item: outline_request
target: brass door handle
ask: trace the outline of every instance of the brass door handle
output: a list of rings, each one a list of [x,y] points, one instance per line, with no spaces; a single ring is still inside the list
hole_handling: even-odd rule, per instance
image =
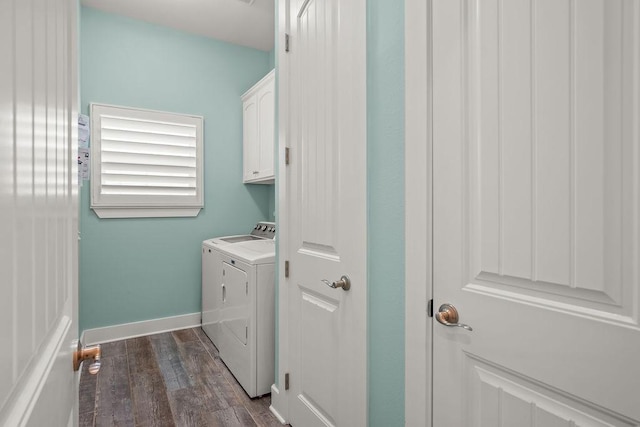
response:
[[[338,281],[330,282],[326,279],[322,279],[322,282],[328,286],[332,288],[341,288],[345,291],[349,290],[351,285],[349,277],[345,275],[343,275]]]
[[[101,349],[100,345],[87,346],[83,346],[78,339],[77,349],[73,353],[73,370],[78,371],[82,362],[88,359],[92,359],[93,361],[89,367],[88,372],[93,375],[97,374],[100,369],[101,365]]]
[[[469,331],[474,330],[469,325],[458,323],[459,317],[457,309],[453,305],[449,304],[442,304],[439,308],[438,312],[435,315],[436,320],[440,323],[446,326],[451,327],[460,327]]]

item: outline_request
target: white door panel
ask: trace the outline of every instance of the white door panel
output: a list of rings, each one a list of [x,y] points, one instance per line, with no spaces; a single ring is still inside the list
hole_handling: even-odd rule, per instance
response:
[[[73,143],[77,138],[77,1],[9,0],[0,2],[0,164],[0,262],[3,284],[0,288],[0,339],[4,344],[0,350],[0,425],[67,425],[70,419],[77,423],[73,408],[77,400],[76,377],[72,370],[72,340],[77,337],[77,238],[78,222],[76,149]]]
[[[473,332],[434,323],[434,426],[475,425],[639,425],[640,331],[639,223],[640,213],[640,3],[636,0],[532,0],[433,1],[433,157],[434,311],[445,302],[457,306],[461,322],[473,326]]]
[[[287,55],[287,99],[285,103],[288,116],[286,141],[291,150],[290,165],[286,167],[287,193],[286,206],[288,223],[280,229],[280,238],[286,240],[286,252],[280,256],[290,262],[290,277],[285,280],[288,296],[288,359],[291,389],[289,393],[289,422],[296,426],[357,426],[366,424],[366,197],[365,72],[364,2],[318,1],[283,1],[281,9],[289,15],[290,51]],[[352,280],[349,291],[328,286],[321,280],[338,281],[345,274]]]

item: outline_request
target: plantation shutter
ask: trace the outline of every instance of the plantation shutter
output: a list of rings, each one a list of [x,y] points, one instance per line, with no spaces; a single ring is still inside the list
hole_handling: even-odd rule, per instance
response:
[[[92,163],[92,208],[102,217],[161,216],[195,216],[203,205],[202,176],[202,117],[105,105],[92,104],[91,109],[92,136],[91,141]]]

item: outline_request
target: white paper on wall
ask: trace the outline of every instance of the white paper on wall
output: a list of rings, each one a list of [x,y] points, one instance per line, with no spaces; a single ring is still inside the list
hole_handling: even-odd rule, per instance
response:
[[[78,119],[78,148],[89,148],[90,130],[90,125],[89,116],[81,114],[79,114]]]
[[[78,176],[80,185],[82,185],[82,180],[89,180],[90,170],[90,152],[89,148],[78,148]]]

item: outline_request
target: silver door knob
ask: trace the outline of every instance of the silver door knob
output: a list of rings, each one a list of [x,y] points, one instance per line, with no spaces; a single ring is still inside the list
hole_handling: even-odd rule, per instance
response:
[[[446,326],[451,327],[460,327],[469,331],[474,330],[469,325],[458,323],[459,317],[457,309],[453,305],[449,304],[443,304],[439,307],[439,311],[435,315],[436,320],[440,323]]]
[[[330,282],[326,279],[322,279],[322,282],[328,286],[332,288],[341,288],[345,291],[349,290],[351,285],[349,277],[345,275],[343,275],[338,281]]]

